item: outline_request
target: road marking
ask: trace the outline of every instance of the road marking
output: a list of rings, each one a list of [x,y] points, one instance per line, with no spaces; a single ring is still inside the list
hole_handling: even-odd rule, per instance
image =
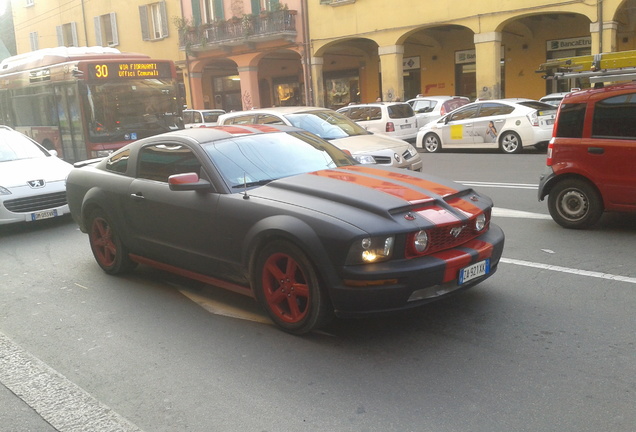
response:
[[[491,182],[467,181],[462,181],[456,180],[455,182],[468,186],[479,187],[507,188],[519,189],[538,190],[538,184],[513,183]]]
[[[267,324],[272,324],[272,321],[265,316],[247,311],[243,308],[233,306],[192,292],[187,290],[178,288],[181,293],[197,304],[213,314],[218,315]]]
[[[492,211],[492,215],[497,217],[512,218],[538,219],[543,220],[552,220],[551,216],[546,214],[536,213],[521,211],[517,210],[494,207]]]
[[[93,397],[88,393],[40,360],[23,349],[0,331],[0,382],[32,408],[46,421],[60,432],[83,432],[87,431],[102,432],[142,432],[142,430]]]
[[[613,280],[635,284],[636,284],[636,278],[591,271],[544,264],[520,260],[505,258],[501,258],[500,262],[511,264],[541,269],[566,273],[596,278]]]

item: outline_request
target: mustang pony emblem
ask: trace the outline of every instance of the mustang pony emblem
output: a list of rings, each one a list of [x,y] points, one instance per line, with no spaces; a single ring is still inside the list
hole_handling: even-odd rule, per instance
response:
[[[455,227],[451,228],[450,233],[450,235],[456,238],[460,235],[465,226],[460,226],[462,227]]]

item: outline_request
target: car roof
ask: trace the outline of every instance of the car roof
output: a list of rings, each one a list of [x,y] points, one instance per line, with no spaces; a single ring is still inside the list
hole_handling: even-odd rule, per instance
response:
[[[221,109],[184,109],[183,112],[204,112],[225,113],[225,111]]]
[[[229,138],[236,136],[255,134],[262,134],[276,132],[306,132],[305,130],[285,125],[259,125],[252,124],[248,125],[237,125],[215,126],[204,128],[181,129],[177,131],[172,131],[140,140],[138,142],[145,142],[169,139],[171,137],[187,137],[200,142],[206,142]]]
[[[449,95],[445,96],[418,96],[407,101],[408,102],[420,100],[439,100],[456,99],[460,99],[469,100],[469,98],[464,96],[452,96]]]
[[[407,102],[405,101],[394,101],[390,102],[380,102],[358,103],[353,103],[348,105],[341,108],[340,109],[351,107],[370,106],[385,106],[401,104],[407,104]]]
[[[572,103],[578,101],[583,101],[593,97],[604,98],[602,97],[606,94],[626,92],[633,92],[636,88],[636,82],[628,82],[624,83],[620,83],[597,88],[592,88],[568,93],[564,97],[563,102]]]
[[[256,109],[241,111],[235,111],[228,113],[224,114],[224,118],[232,117],[240,115],[257,114],[273,114],[282,115],[300,113],[308,112],[329,111],[334,111],[327,108],[318,107],[298,106],[287,106],[283,107],[257,108]]]

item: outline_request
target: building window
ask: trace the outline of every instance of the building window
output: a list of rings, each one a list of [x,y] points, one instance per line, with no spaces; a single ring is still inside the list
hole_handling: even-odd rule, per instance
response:
[[[139,6],[140,16],[142,31],[142,36],[143,40],[158,40],[168,37],[168,24],[165,1],[146,5]]]
[[[105,46],[112,47],[118,45],[118,36],[116,18],[115,12],[103,15],[94,17],[94,22],[96,41],[97,46]]]
[[[38,34],[37,32],[30,32],[29,35],[30,45],[31,51],[33,51],[39,49]]]
[[[223,20],[224,18],[223,4],[223,0],[204,0],[203,3],[204,17],[206,23],[213,23],[214,21]]]
[[[33,6],[35,4],[35,0],[26,0],[25,2],[25,6],[28,7]]]
[[[77,31],[77,26],[75,22],[70,22],[56,27],[58,43],[59,46],[74,47],[79,46],[78,42]]]

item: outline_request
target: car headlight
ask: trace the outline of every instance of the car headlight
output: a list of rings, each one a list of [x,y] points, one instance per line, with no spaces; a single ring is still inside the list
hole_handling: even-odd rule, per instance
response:
[[[476,231],[480,231],[484,229],[486,225],[487,219],[485,213],[480,213],[475,220],[475,229]]]
[[[358,240],[350,247],[346,262],[347,265],[365,264],[382,262],[391,258],[393,252],[394,240],[394,236],[379,236],[375,237],[366,237]]]
[[[368,155],[353,155],[354,159],[360,163],[361,164],[375,164],[376,162],[374,158],[372,156]]]
[[[9,190],[1,186],[0,187],[0,195],[9,195],[12,193]]]
[[[428,235],[425,230],[420,230],[413,238],[413,246],[415,250],[419,253],[423,252],[427,249],[429,240]]]
[[[413,147],[415,146],[410,145],[408,149],[408,152],[411,157],[417,155],[417,150]]]

